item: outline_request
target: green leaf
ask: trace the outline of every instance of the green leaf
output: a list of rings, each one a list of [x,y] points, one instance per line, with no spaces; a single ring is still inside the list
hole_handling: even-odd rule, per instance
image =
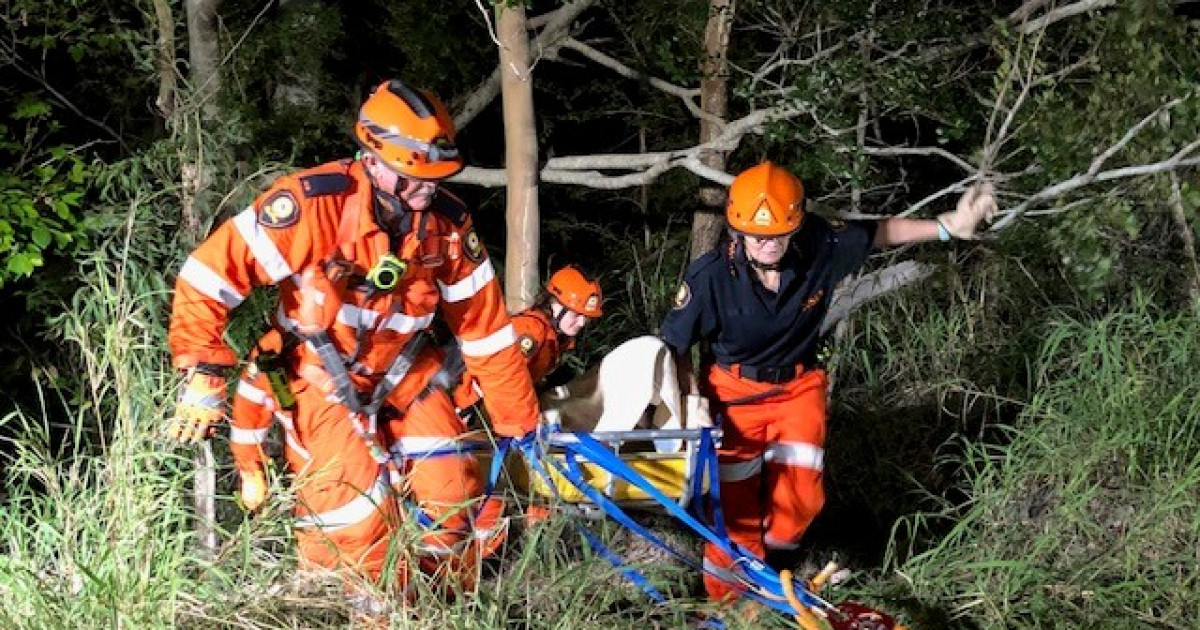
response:
[[[37,118],[49,114],[51,110],[48,102],[43,100],[30,97],[26,97],[18,105],[12,116],[15,119],[28,119]]]
[[[45,249],[50,243],[52,239],[52,235],[50,231],[43,227],[40,226],[35,228],[32,234],[32,239],[35,245],[40,249]]]

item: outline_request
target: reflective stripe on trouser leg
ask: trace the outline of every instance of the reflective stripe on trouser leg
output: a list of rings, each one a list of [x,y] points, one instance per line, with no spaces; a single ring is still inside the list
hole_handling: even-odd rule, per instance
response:
[[[727,414],[722,426],[725,431],[718,457],[722,509],[728,533],[731,540],[756,555],[762,556],[762,524],[765,514],[762,500],[763,466],[762,450],[764,446],[765,428],[757,417],[740,410]],[[720,600],[739,597],[741,589],[726,579],[733,574],[732,559],[716,545],[705,544],[704,564],[709,571],[704,576],[705,589],[711,599]]]
[[[401,562],[389,569],[389,548],[398,520],[396,500],[387,488],[379,466],[352,427],[347,408],[340,404],[328,402],[318,388],[302,385],[297,387],[294,420],[296,432],[312,459],[303,461],[289,456],[289,465],[296,477],[296,534],[300,555],[307,562],[330,569],[349,568],[374,580],[395,576],[403,584],[407,573]]]
[[[771,442],[765,452],[765,479],[769,504],[765,529],[765,539],[771,548],[785,550],[798,546],[804,534],[824,505],[825,495],[823,488],[824,446],[826,427],[826,381],[822,372],[802,376],[795,397],[789,404],[789,413],[786,421],[774,423],[769,430]]]
[[[271,407],[275,403],[269,392],[269,384],[263,373],[251,378],[244,372],[238,383],[231,410],[230,431],[230,449],[236,467],[243,470],[260,469],[267,458],[261,446],[273,421]]]
[[[705,372],[706,383],[718,400],[755,399],[749,404],[717,405],[724,416],[722,448],[718,451],[722,478],[721,491],[730,539],[761,558],[765,552],[765,534],[770,533],[773,542],[789,544],[798,541],[795,519],[774,518],[776,497],[767,489],[772,486],[771,474],[778,464],[767,461],[768,445],[783,439],[822,445],[824,441],[824,372],[809,370],[790,382],[782,384],[765,384],[742,379],[714,365]],[[812,417],[812,394],[820,391],[820,437],[802,431],[797,435],[780,433],[780,427],[790,426],[797,415]],[[755,457],[761,457],[763,473],[757,488],[736,487],[739,482],[728,481],[748,472],[753,465],[747,463]],[[718,599],[736,595],[736,590],[717,578],[705,576],[705,585],[710,597]],[[717,549],[709,544],[705,556],[711,566],[728,570],[729,559]],[[789,530],[787,539],[778,538],[778,529],[765,529],[769,525]],[[793,526],[787,529],[779,524],[791,521]],[[781,453],[771,450],[771,458],[778,457]]]
[[[435,526],[422,534],[419,550],[422,554],[437,557],[448,557],[462,551],[471,531],[471,515],[476,509],[484,485],[479,463],[471,451],[453,452],[463,433],[463,426],[449,398],[444,391],[436,390],[411,402],[399,422],[391,425],[399,435],[395,435],[393,451],[405,451],[404,473],[407,490],[420,508],[435,522]],[[424,445],[435,445],[436,454],[424,457],[416,449],[406,449],[402,445]]]

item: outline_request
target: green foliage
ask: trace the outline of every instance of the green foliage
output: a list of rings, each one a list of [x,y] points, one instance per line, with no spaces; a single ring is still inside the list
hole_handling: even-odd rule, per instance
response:
[[[1096,319],[1074,319],[1064,314],[1048,330],[1035,369],[1037,390],[1004,444],[986,443],[964,437],[957,463],[964,469],[966,501],[907,521],[909,527],[946,518],[953,526],[938,545],[898,565],[919,597],[939,600],[981,627],[1140,627],[1171,619],[1194,619],[1200,590],[1191,560],[1200,528],[1193,505],[1200,499],[1200,410],[1193,375],[1200,366],[1200,333],[1194,313],[1166,315],[1142,299],[1127,311]],[[900,527],[898,541],[908,537],[908,529]]]
[[[45,147],[44,143],[61,125],[52,115],[51,104],[33,95],[27,95],[7,114],[6,123],[0,123],[0,160],[14,165],[12,170],[0,171],[0,256],[8,261],[0,271],[0,287],[17,280],[29,278],[45,265],[47,258],[60,255],[71,256],[87,247],[85,207],[86,197],[95,169],[67,145]]]

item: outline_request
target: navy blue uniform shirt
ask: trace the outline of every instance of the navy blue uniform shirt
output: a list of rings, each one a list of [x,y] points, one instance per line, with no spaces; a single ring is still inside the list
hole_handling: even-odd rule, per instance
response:
[[[716,362],[723,365],[740,364],[758,367],[814,366],[821,323],[828,310],[834,288],[841,280],[861,267],[870,252],[876,228],[875,222],[842,222],[807,213],[781,264],[778,292],[771,292],[759,282],[744,255],[735,253],[730,245],[721,246],[692,262],[661,327],[661,338],[677,353],[683,352],[702,339],[709,341]]]

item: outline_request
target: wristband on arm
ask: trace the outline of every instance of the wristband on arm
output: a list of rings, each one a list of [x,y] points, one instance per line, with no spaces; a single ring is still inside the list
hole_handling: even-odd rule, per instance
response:
[[[940,241],[945,242],[952,240],[952,236],[948,229],[943,224],[940,219],[934,218],[935,222],[937,223],[938,231],[938,237]]]

